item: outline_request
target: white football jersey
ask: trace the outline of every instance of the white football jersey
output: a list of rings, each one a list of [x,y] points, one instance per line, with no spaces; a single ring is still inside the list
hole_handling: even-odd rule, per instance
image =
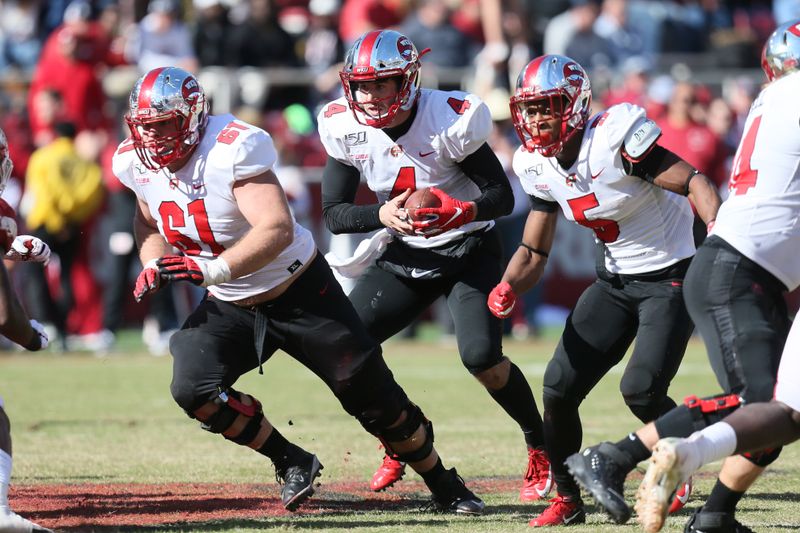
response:
[[[173,174],[167,168],[153,173],[140,162],[130,139],[121,142],[113,158],[113,170],[118,179],[148,205],[151,214],[157,222],[160,233],[172,245],[199,262],[211,260],[236,243],[252,228],[237,207],[233,191],[235,181],[254,177],[272,169],[277,157],[271,138],[265,131],[236,119],[231,115],[210,116],[199,145],[183,167]],[[274,260],[257,271],[225,283],[208,287],[210,293],[221,300],[234,301],[260,294],[280,284],[311,259],[316,247],[309,231],[295,222],[293,242]]]
[[[800,285],[800,262],[797,253],[800,248],[800,102],[797,95],[800,90],[800,74],[795,73],[779,79],[764,88],[753,103],[745,125],[744,134],[736,153],[729,184],[730,194],[719,210],[712,233],[719,236],[747,257],[771,273],[791,291]]]
[[[336,160],[356,168],[380,202],[384,202],[409,188],[413,190],[435,186],[454,198],[466,201],[476,200],[481,194],[478,186],[464,174],[457,164],[476,151],[486,142],[493,126],[488,108],[474,95],[458,91],[447,92],[422,88],[415,119],[409,130],[395,142],[381,129],[359,124],[355,119],[344,96],[323,107],[318,116],[320,138],[328,154]],[[435,247],[457,239],[466,233],[493,226],[493,221],[473,222],[431,238],[394,234],[407,245],[418,248]]]
[[[569,169],[563,169],[554,157],[545,157],[537,152],[528,152],[521,147],[515,152],[513,167],[527,193],[543,200],[558,203],[567,219],[594,230],[596,240],[604,242],[605,268],[613,274],[639,274],[661,269],[694,255],[695,249],[692,235],[693,215],[690,204],[686,198],[653,185],[638,177],[628,175],[624,169],[620,152],[626,134],[641,125],[646,119],[645,111],[640,107],[628,104],[619,104],[599,113],[589,120],[582,138],[579,156]]]

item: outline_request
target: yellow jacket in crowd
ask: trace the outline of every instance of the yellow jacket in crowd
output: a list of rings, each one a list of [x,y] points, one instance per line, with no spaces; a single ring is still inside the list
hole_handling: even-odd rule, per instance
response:
[[[44,227],[49,234],[58,234],[68,225],[80,225],[98,210],[103,199],[103,188],[101,170],[98,164],[85,160],[78,156],[72,139],[65,137],[59,137],[47,145],[36,150],[31,156],[27,170],[25,200],[27,226],[32,230]]]

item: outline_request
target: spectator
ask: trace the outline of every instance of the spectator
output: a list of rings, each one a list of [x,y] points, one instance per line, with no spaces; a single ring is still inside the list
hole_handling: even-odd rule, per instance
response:
[[[607,40],[611,45],[615,63],[619,64],[630,58],[644,54],[644,39],[640,29],[628,22],[628,4],[627,0],[603,0],[601,12],[594,24],[594,33]]]
[[[552,18],[546,26],[543,41],[543,49],[545,54],[564,55],[570,42],[580,27],[591,26],[597,17],[598,7],[597,0],[570,0],[570,9]]]
[[[180,3],[176,0],[151,0],[148,7],[148,13],[134,28],[126,47],[126,57],[129,62],[137,64],[141,72],[164,66],[176,66],[192,72],[197,70],[198,64],[192,45],[192,38],[189,30],[180,19]]]
[[[294,46],[294,42],[287,32],[278,25],[274,0],[249,0],[250,14],[241,25],[236,27],[231,37],[230,45],[236,66],[253,66],[257,67],[278,66],[294,66],[299,63]]]
[[[599,67],[609,67],[614,65],[616,60],[611,42],[597,34],[594,30],[594,24],[598,16],[598,6],[596,2],[587,0],[573,0],[573,4],[577,4],[577,8],[573,10],[574,16],[573,20],[575,32],[567,42],[565,54],[591,71]]]
[[[470,64],[477,51],[476,43],[463,33],[450,24],[450,9],[445,0],[421,0],[414,11],[407,17],[401,27],[401,31],[422,50],[429,47],[431,51],[426,57],[426,61],[432,64],[445,67],[464,67]]]
[[[40,0],[8,0],[0,4],[0,73],[4,72],[9,68],[19,68],[25,71],[32,71],[39,57],[41,51],[42,43],[39,37],[39,29],[38,18],[41,7]]]
[[[193,28],[193,44],[200,66],[226,66],[234,63],[234,58],[229,46],[231,35],[231,25],[229,21],[227,7],[223,5],[221,0],[194,0],[195,15],[196,19]]]
[[[404,19],[406,12],[406,2],[402,0],[344,0],[340,17],[340,36],[347,47],[351,46],[358,37],[369,30],[387,28],[399,25]]]
[[[648,93],[647,95],[650,65],[648,61],[640,56],[635,56],[627,59],[622,63],[620,69],[623,77],[621,87],[612,87],[606,94],[604,100],[605,105],[610,107],[622,103],[630,103],[647,109],[648,105]]]
[[[62,348],[66,348],[67,321],[69,312],[75,301],[71,277],[74,264],[83,244],[81,237],[81,227],[98,211],[103,199],[101,171],[97,164],[83,159],[78,155],[75,145],[76,130],[74,124],[63,122],[56,125],[57,137],[49,144],[35,151],[30,158],[26,178],[26,189],[22,208],[28,227],[33,234],[49,244],[53,252],[58,255],[60,267],[60,294],[52,294],[48,289],[44,269],[34,269],[28,280],[31,314],[39,319],[51,321],[57,329]]]
[[[340,0],[310,0],[309,7],[311,16],[308,36],[305,41],[304,56],[305,62],[315,75],[314,90],[311,101],[322,103],[340,97],[341,88],[337,65],[344,54],[344,46],[338,32],[338,13],[340,9]]]
[[[39,107],[46,104],[40,96],[43,91],[58,91],[64,104],[60,109],[63,120],[73,123],[78,132],[88,129],[108,129],[108,120],[105,114],[106,99],[97,72],[98,66],[106,62],[109,48],[108,40],[101,26],[90,19],[91,9],[87,2],[77,1],[70,4],[64,15],[64,22],[46,41],[39,61],[33,74],[28,99],[31,127],[35,140],[50,128],[53,124],[42,123],[43,117],[48,114]],[[43,143],[51,138],[45,133]]]

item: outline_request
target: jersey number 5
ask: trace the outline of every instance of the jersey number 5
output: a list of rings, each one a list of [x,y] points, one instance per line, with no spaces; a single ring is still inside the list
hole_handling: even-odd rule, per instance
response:
[[[609,219],[601,219],[587,220],[585,212],[600,205],[594,192],[581,197],[568,200],[568,203],[572,211],[574,219],[580,225],[591,228],[595,233],[598,239],[605,243],[610,243],[615,241],[619,236],[620,230],[617,222]]]
[[[186,217],[181,207],[175,201],[165,201],[160,204],[158,211],[161,218],[164,235],[168,242],[188,255],[199,255],[202,250],[198,243],[175,229],[186,227]],[[200,240],[209,247],[215,257],[224,251],[224,247],[217,243],[210,227],[204,199],[198,199],[189,203],[187,207],[189,216],[193,218]]]

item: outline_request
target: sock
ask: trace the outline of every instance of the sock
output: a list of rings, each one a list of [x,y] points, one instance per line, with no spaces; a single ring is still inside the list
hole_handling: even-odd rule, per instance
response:
[[[706,512],[721,512],[731,514],[735,514],[735,510],[738,503],[744,494],[744,492],[737,492],[729,489],[718,478],[711,492],[702,509]]]
[[[630,459],[629,463],[619,465],[629,472],[635,468],[638,463],[650,457],[651,451],[649,450],[635,433],[630,433],[629,435],[613,445]]]
[[[505,386],[498,390],[488,390],[493,399],[505,410],[508,415],[518,423],[523,432],[526,444],[528,448],[544,447],[542,420],[529,384],[519,368],[512,362],[510,366],[509,378]]]
[[[737,439],[735,431],[730,425],[725,422],[718,422],[707,427],[689,437],[688,441],[693,443],[693,447],[697,452],[699,464],[695,467],[695,464],[691,465],[695,469],[701,466],[724,458],[734,453],[737,443]]]
[[[274,426],[272,432],[262,446],[256,450],[260,454],[264,455],[272,460],[276,467],[282,467],[287,455],[289,444],[290,444],[280,432]]]
[[[423,479],[426,485],[430,488],[434,487],[436,481],[440,476],[446,472],[440,457],[438,458],[436,464],[429,470],[425,472],[419,473],[419,474]]]

